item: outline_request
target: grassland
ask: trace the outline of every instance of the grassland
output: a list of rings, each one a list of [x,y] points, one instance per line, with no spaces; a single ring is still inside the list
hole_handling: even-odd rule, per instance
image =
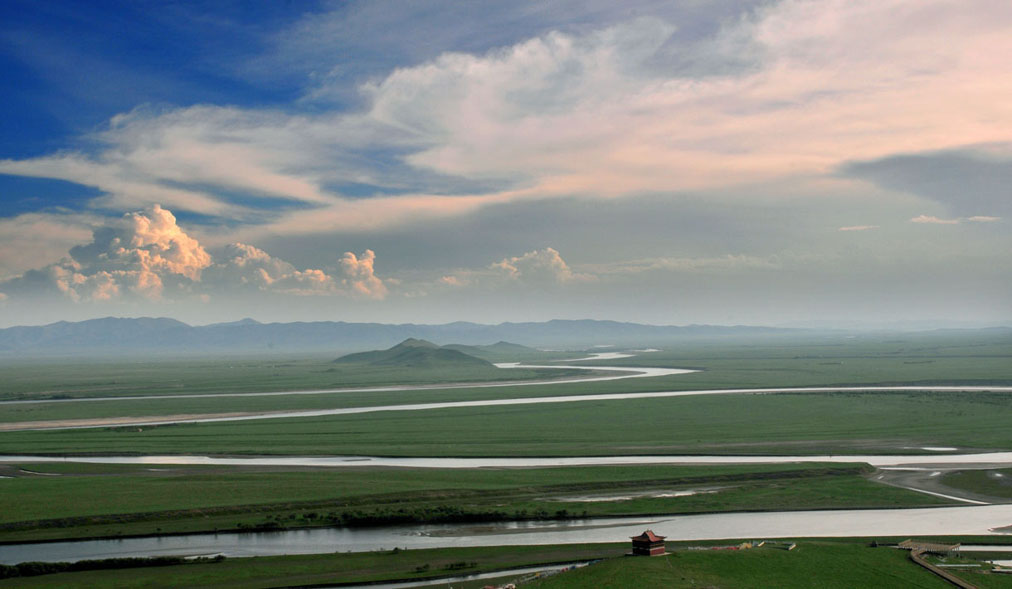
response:
[[[872,548],[862,539],[824,539],[798,541],[796,549],[788,551],[767,546],[743,551],[713,550],[690,550],[686,544],[668,543],[670,556],[650,558],[624,558],[628,544],[600,544],[386,551],[382,552],[226,559],[222,562],[122,570],[93,571],[1,580],[0,587],[107,587],[116,588],[161,587],[301,587],[338,583],[358,583],[397,579],[418,579],[510,569],[528,566],[602,559],[596,564],[523,585],[543,589],[558,589],[594,587],[624,589],[629,587],[714,588],[818,587],[835,588],[867,587],[941,589],[950,585],[909,561],[907,552],[886,547]],[[1009,587],[1012,582],[1007,576],[992,575],[982,571],[959,573],[980,587]],[[453,582],[455,589],[470,589],[483,586],[490,581]],[[700,542],[692,544],[705,548],[722,542]],[[502,583],[517,576],[505,575]]]
[[[414,521],[692,513],[745,510],[930,505],[944,500],[870,482],[864,466],[823,465],[662,467],[649,466],[490,470],[322,469],[260,469],[24,463],[1,473],[16,477],[0,480],[0,504],[17,508],[0,511],[0,541]],[[905,391],[727,395],[450,409],[224,423],[53,431],[0,432],[0,454],[224,454],[442,456],[547,456],[665,454],[769,454],[918,453],[921,446],[953,446],[965,450],[1012,450],[1012,400],[1007,393],[909,392]],[[322,389],[405,384],[432,385],[565,376],[555,371],[421,370],[336,366],[327,358],[174,359],[146,362],[3,361],[0,399],[113,397],[172,394],[185,398],[0,405],[0,423],[62,419],[291,410],[555,395],[702,389],[861,385],[1012,385],[1012,341],[1006,334],[967,336],[947,334],[848,339],[842,336],[756,342],[695,342],[606,364],[697,368],[701,372],[662,378],[495,388],[468,387],[261,397],[191,397],[195,394]],[[619,559],[546,581],[545,587],[584,586],[578,574],[601,586],[627,587],[644,580],[655,586],[811,586],[812,579],[825,586],[931,586],[935,579],[894,551],[821,541],[803,543],[799,551],[698,552],[665,559]],[[476,562],[475,570],[579,558],[536,547],[232,560],[158,570],[98,571],[5,581],[2,586],[278,586],[403,577],[430,562],[426,575],[437,574],[441,563]],[[576,495],[628,494],[631,489],[680,490],[719,487],[717,493],[667,498],[642,496],[623,501],[577,501]],[[974,490],[995,482],[969,475],[944,482]]]
[[[607,361],[608,365],[683,367],[698,368],[700,372],[667,377],[591,383],[540,385],[517,387],[432,389],[419,391],[379,391],[263,397],[227,397],[98,402],[0,405],[0,423],[112,417],[323,409],[379,405],[561,395],[704,389],[886,384],[1012,384],[1012,341],[1006,336],[967,340],[961,338],[921,335],[898,340],[827,338],[811,341],[774,341],[761,344],[700,343],[670,347],[663,352],[644,353],[631,358]],[[577,371],[477,369],[402,369],[333,364],[329,359],[264,358],[174,359],[157,362],[60,362],[44,360],[1,363],[6,378],[0,384],[0,399],[69,398],[104,396],[139,396],[333,389],[404,384],[429,385],[515,379],[524,380],[573,376]],[[551,362],[551,354],[541,360]],[[572,357],[573,353],[554,354]]]
[[[789,587],[851,588],[855,587],[898,588],[937,588],[951,587],[948,583],[909,561],[906,552],[887,548],[870,548],[854,542],[807,541],[799,543],[797,549],[790,551],[766,547],[742,551],[679,551],[668,557],[611,559],[602,563],[556,576],[529,585],[541,589],[561,589],[594,587],[615,589],[642,586],[677,588],[723,587],[746,588]]]
[[[665,381],[677,389],[916,383],[1012,384],[1012,336],[1002,333],[975,332],[972,337],[919,334],[892,336],[829,336],[811,339],[776,339],[741,343],[722,341],[665,344],[662,352],[638,353],[635,357],[605,361],[613,366],[654,366],[698,369],[702,372]],[[0,359],[5,378],[0,385],[0,399],[29,398],[33,396],[72,397],[218,393],[325,389],[347,387],[521,379],[531,378],[532,374],[514,370],[427,370],[335,364],[330,357],[257,356],[251,357],[172,358],[128,361],[106,358]],[[500,355],[493,361],[555,362],[584,352],[541,352],[540,357]]]
[[[111,588],[172,587],[230,587],[253,588],[309,586],[338,583],[361,583],[391,579],[420,579],[522,567],[532,565],[620,556],[624,546],[609,544],[583,545],[440,549],[276,557],[264,557],[229,559],[216,563],[110,571],[94,571],[9,579],[0,582],[0,587],[107,587]],[[455,571],[452,567],[461,563],[465,566]]]
[[[124,361],[110,358],[63,359],[5,359],[0,362],[5,378],[0,387],[0,400],[85,398],[99,396],[140,396],[332,389],[410,384],[416,385],[560,378],[560,371],[486,368],[479,366],[424,368],[335,364],[332,358],[276,357],[181,358]],[[573,371],[569,376],[586,373]]]
[[[573,517],[692,513],[756,510],[926,506],[944,504],[946,500],[875,483],[864,478],[873,470],[863,465],[820,464],[674,467],[668,466],[579,467],[524,469],[402,469],[369,467],[346,469],[298,469],[219,467],[165,467],[30,463],[7,466],[4,475],[21,475],[0,483],[0,504],[16,507],[0,513],[0,542],[79,537],[103,537],[244,529],[274,529],[338,525],[475,520],[479,521]],[[652,496],[686,490],[712,491],[688,496]]]
[[[843,392],[769,395],[746,394],[447,409],[217,423],[76,430],[7,432],[0,436],[0,453],[280,454],[422,456],[554,456],[638,454],[816,454],[917,452],[919,446],[948,446],[976,450],[1012,448],[1012,404],[1007,393],[909,392]]]

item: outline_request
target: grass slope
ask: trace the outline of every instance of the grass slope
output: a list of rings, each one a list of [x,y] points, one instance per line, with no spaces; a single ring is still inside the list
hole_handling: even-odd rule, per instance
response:
[[[333,362],[337,364],[361,364],[378,367],[404,367],[433,369],[431,368],[480,367],[495,369],[494,365],[487,361],[467,354],[459,350],[440,347],[430,342],[411,338],[404,341],[386,350],[363,352],[343,356]]]
[[[850,589],[855,587],[898,588],[945,588],[951,585],[908,560],[907,552],[888,548],[872,549],[853,542],[809,542],[799,542],[797,549],[790,551],[768,547],[739,551],[710,550],[679,551],[667,557],[611,559],[601,563],[531,583],[529,587],[543,589],[581,589],[586,587],[623,589],[631,587],[766,589],[770,587],[787,588],[818,587],[822,589]]]

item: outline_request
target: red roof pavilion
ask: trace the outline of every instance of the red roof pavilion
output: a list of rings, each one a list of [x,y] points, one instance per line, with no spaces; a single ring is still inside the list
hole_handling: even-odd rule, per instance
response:
[[[665,536],[658,536],[651,530],[646,530],[640,536],[631,537],[632,543],[632,554],[637,555],[652,556],[663,555],[666,553],[664,543]]]

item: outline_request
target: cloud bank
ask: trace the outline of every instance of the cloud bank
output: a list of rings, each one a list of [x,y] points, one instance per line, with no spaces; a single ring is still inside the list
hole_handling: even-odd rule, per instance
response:
[[[340,296],[382,300],[387,294],[386,284],[374,273],[375,253],[367,249],[360,257],[348,251],[339,259],[336,272],[328,273],[320,269],[302,270],[251,245],[236,242],[226,246],[216,261],[201,244],[182,229],[171,212],[157,204],[144,211],[129,213],[119,219],[94,228],[91,243],[72,247],[64,259],[0,283],[0,291],[10,296],[30,298],[46,294],[60,296],[75,302],[102,302],[126,299],[155,301],[210,297],[216,295],[267,293],[307,296]]]

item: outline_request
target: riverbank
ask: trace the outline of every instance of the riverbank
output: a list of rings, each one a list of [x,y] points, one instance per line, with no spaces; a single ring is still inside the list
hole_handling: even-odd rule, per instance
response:
[[[868,479],[876,470],[860,464],[701,465],[693,466],[640,465],[581,467],[486,469],[416,469],[369,467],[342,469],[258,466],[115,464],[28,462],[0,464],[0,473],[12,476],[0,485],[0,502],[19,505],[19,510],[0,513],[0,539],[3,543],[68,539],[115,538],[209,532],[296,530],[332,526],[356,527],[385,525],[548,520],[634,515],[643,516],[742,511],[911,507],[951,504],[955,502],[882,485]]]
[[[390,549],[372,552],[241,558],[227,558],[221,561],[159,567],[65,573],[0,581],[0,587],[64,587],[70,589],[99,586],[112,588],[167,587],[332,587],[369,583],[454,578],[453,587],[478,589],[490,581],[462,581],[459,576],[529,567],[548,567],[554,564],[601,559],[594,565],[534,582],[528,586],[546,589],[595,586],[632,587],[643,581],[671,588],[705,585],[744,587],[853,587],[857,586],[941,588],[930,574],[908,561],[906,552],[886,547],[907,538],[901,537],[831,538],[797,541],[795,550],[782,550],[783,543],[746,550],[716,550],[712,548],[739,544],[742,540],[723,540],[667,543],[670,556],[657,558],[627,558],[628,541],[590,544],[423,549]],[[944,537],[938,541],[971,543],[982,540],[976,537]],[[973,575],[979,583],[983,571],[959,572],[963,575]],[[498,578],[504,584],[514,577],[506,573]]]

